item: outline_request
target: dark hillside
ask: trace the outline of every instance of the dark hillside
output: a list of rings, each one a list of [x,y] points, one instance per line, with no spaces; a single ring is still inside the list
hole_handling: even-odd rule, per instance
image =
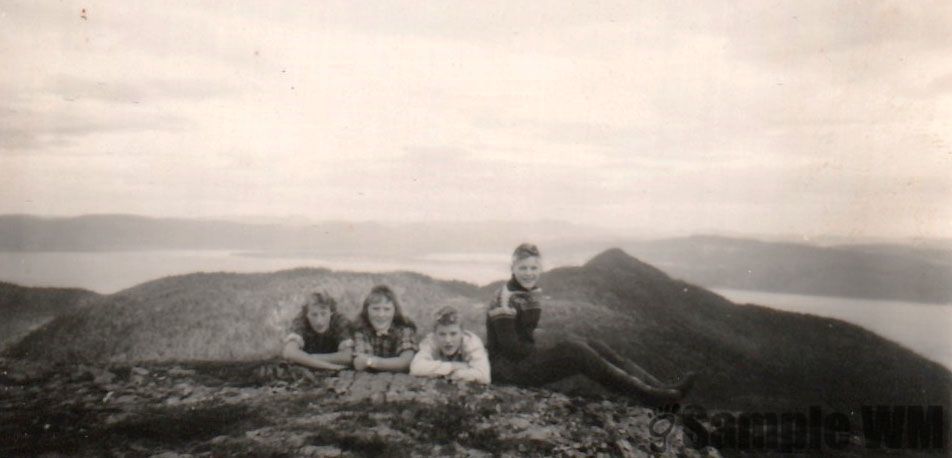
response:
[[[889,404],[948,404],[952,386],[952,377],[943,367],[873,333],[842,321],[779,311],[755,305],[737,305],[709,291],[668,277],[662,272],[618,250],[608,250],[582,267],[557,269],[546,275],[544,289],[547,295],[561,299],[552,303],[552,308],[571,307],[587,310],[586,315],[594,315],[601,306],[625,316],[624,332],[599,332],[592,328],[584,334],[600,336],[651,370],[671,378],[689,368],[705,373],[696,389],[700,399],[713,405],[752,408],[765,405],[799,407],[817,405],[848,409],[870,402]],[[544,327],[555,321],[569,320],[570,316],[546,310]],[[875,384],[864,384],[868,380],[876,380]]]
[[[0,349],[4,348],[54,318],[84,303],[99,296],[95,293],[87,290],[72,288],[41,288],[25,287],[0,281],[0,314],[3,318],[0,322]]]

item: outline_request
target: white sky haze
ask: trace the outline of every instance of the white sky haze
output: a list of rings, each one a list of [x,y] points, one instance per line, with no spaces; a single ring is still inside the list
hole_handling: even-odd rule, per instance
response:
[[[727,231],[743,233],[952,238],[952,3],[945,1],[556,2],[516,1],[486,2],[246,2],[0,1],[0,212],[51,215],[117,213],[185,217],[301,215],[316,220],[448,221],[553,219],[609,227],[650,227],[660,232]]]

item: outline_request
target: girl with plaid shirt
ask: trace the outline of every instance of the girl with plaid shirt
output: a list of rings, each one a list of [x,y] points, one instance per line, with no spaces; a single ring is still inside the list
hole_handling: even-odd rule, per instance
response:
[[[389,287],[382,285],[374,287],[365,300],[353,332],[353,366],[355,370],[361,371],[365,370],[397,372],[406,372],[418,347],[416,341],[416,326],[410,319],[404,316],[395,294]]]
[[[694,374],[689,374],[679,385],[665,386],[657,379],[633,362],[624,358],[600,342],[587,342],[571,339],[562,340],[550,348],[537,348],[533,335],[541,316],[541,290],[536,284],[542,272],[541,255],[536,245],[522,244],[514,251],[512,259],[512,276],[507,284],[502,287],[487,311],[487,338],[493,381],[518,385],[541,386],[579,373],[616,392],[634,397],[650,404],[661,404],[677,400],[684,396],[693,383]]]
[[[352,359],[350,329],[350,322],[337,311],[335,300],[324,291],[312,293],[308,298],[299,314],[292,323],[292,330],[285,338],[282,356],[292,362],[316,369],[339,370],[349,366]]]

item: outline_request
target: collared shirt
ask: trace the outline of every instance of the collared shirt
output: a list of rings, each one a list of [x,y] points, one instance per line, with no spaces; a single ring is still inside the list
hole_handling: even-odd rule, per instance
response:
[[[434,337],[431,332],[421,343],[418,352],[411,363],[410,370],[411,375],[430,377],[442,377],[449,376],[455,380],[470,381],[486,384],[490,383],[490,366],[486,351],[480,338],[469,331],[463,331],[462,342],[459,349],[454,355],[448,356],[444,355],[434,341]],[[453,362],[465,363],[466,368],[454,371]]]
[[[418,350],[415,327],[407,326],[401,326],[393,323],[386,332],[381,333],[372,328],[365,325],[358,326],[353,332],[354,348],[354,353],[362,353],[385,358],[396,357],[407,350],[415,352]]]
[[[291,332],[285,338],[285,343],[296,342],[304,352],[312,354],[325,353],[335,353],[349,342],[351,331],[351,323],[339,313],[335,313],[331,318],[328,329],[322,333],[317,332],[311,327],[306,318],[296,320],[292,323]]]

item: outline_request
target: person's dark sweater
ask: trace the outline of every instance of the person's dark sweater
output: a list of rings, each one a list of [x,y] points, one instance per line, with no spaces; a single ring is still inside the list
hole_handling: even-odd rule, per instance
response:
[[[526,289],[513,276],[504,287],[510,294],[507,305],[501,303],[502,290],[495,298],[488,309],[486,322],[487,328],[487,348],[491,361],[500,358],[516,361],[524,358],[532,352],[535,343],[533,333],[538,325],[541,313],[541,305],[539,299],[541,290],[537,287]],[[494,310],[508,306],[514,310],[516,314],[495,313]]]
[[[679,399],[683,393],[677,389],[661,388],[652,386],[626,372],[605,359],[616,355],[604,356],[598,352],[601,345],[593,346],[573,338],[565,338],[548,348],[536,348],[533,333],[538,325],[541,313],[540,288],[527,290],[513,277],[504,287],[510,293],[507,307],[502,302],[502,289],[490,305],[487,314],[487,340],[493,381],[524,386],[540,386],[578,374],[585,376],[616,392],[637,397],[648,403],[663,403]],[[515,313],[505,310],[499,311],[506,308],[512,309]],[[622,366],[628,361],[619,361]]]
[[[333,353],[338,351],[341,343],[350,338],[352,324],[344,317],[336,312],[332,316],[328,328],[325,332],[321,333],[316,332],[310,325],[305,317],[300,317],[293,322],[291,333],[285,338],[285,342],[291,341],[295,341],[299,342],[303,351],[310,354],[316,354]]]

